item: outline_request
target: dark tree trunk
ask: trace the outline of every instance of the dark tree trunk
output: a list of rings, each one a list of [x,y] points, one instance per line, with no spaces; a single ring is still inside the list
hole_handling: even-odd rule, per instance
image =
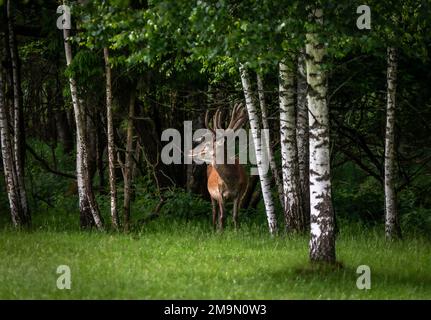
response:
[[[96,113],[94,106],[88,106],[83,110],[86,110],[85,123],[86,129],[85,129],[88,146],[87,153],[88,163],[88,167],[90,182],[92,183],[96,173],[97,167],[97,125],[94,120]]]
[[[255,175],[253,175],[249,177],[249,179],[246,191],[245,192],[243,198],[241,202],[241,208],[243,208],[245,209],[250,207],[251,200],[253,195],[255,191],[259,180],[257,176]]]
[[[57,75],[56,83],[55,102],[55,108],[54,115],[56,124],[57,138],[58,142],[63,146],[63,149],[66,154],[70,153],[73,149],[74,145],[73,144],[73,133],[68,121],[67,112],[64,108],[64,103],[62,91],[60,82]],[[58,68],[56,72],[59,72]]]
[[[204,195],[205,194],[204,190],[206,190],[206,169],[204,165],[200,165],[193,163],[191,164],[187,164],[187,176],[186,187],[187,191],[192,193]],[[193,131],[204,128],[204,124],[205,104],[200,101],[200,99],[195,99],[194,104],[197,109],[198,116],[196,117],[196,121],[193,121]]]
[[[124,195],[123,210],[124,228],[127,232],[130,228],[130,207],[132,188],[132,175],[133,157],[132,159],[134,148],[133,149],[134,126],[135,103],[136,97],[136,89],[134,86],[130,94],[129,107],[128,111],[127,126],[127,135],[126,150],[124,168]]]

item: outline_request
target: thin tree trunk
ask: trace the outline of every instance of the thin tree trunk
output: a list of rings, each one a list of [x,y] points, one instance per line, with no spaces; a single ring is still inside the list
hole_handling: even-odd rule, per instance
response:
[[[114,135],[112,101],[112,89],[111,68],[109,62],[109,52],[108,48],[104,48],[104,52],[106,79],[106,97],[107,119],[107,138],[108,142],[107,146],[108,152],[109,176],[110,192],[111,220],[112,225],[115,230],[119,230],[119,219],[117,209],[117,193],[116,186],[115,163],[115,148]]]
[[[123,211],[124,227],[125,231],[128,231],[130,227],[130,208],[132,180],[132,171],[133,161],[132,157],[133,153],[133,135],[134,123],[133,123],[135,108],[135,104],[136,90],[133,86],[130,96],[128,115],[127,126],[127,135],[126,150],[124,168],[124,196]]]
[[[257,186],[258,181],[258,177],[257,177],[254,175],[253,175],[249,177],[249,179],[247,187],[242,199],[241,204],[241,208],[242,208],[246,209],[250,207],[251,200]]]
[[[22,218],[23,216],[16,174],[14,163],[13,154],[11,134],[9,128],[8,115],[4,93],[3,74],[2,70],[0,70],[0,127],[1,149],[2,155],[6,189],[8,197],[12,221],[15,227],[20,227],[23,223]]]
[[[85,129],[86,139],[85,139],[87,146],[87,161],[89,176],[89,180],[92,182],[95,176],[97,168],[97,127],[94,120],[97,114],[94,105],[89,105],[91,104],[83,101],[82,100],[80,104],[83,115],[84,113],[85,125]]]
[[[384,166],[385,172],[384,176],[385,196],[385,232],[387,240],[401,237],[401,232],[398,220],[398,216],[396,196],[395,185],[395,148],[394,141],[395,135],[394,131],[395,121],[396,97],[397,71],[397,52],[395,48],[389,47],[387,50],[387,105],[386,126],[385,149],[385,159]]]
[[[241,64],[239,69],[247,108],[256,156],[258,171],[261,184],[261,188],[265,206],[268,224],[270,233],[273,235],[277,232],[277,223],[271,191],[271,181],[268,175],[264,170],[262,163],[263,159],[262,155],[264,151],[262,148],[262,142],[257,111],[256,102],[251,85],[250,78],[245,66]]]
[[[279,84],[280,122],[282,166],[284,194],[285,208],[284,212],[287,231],[301,232],[305,229],[305,225],[301,202],[301,196],[299,182],[298,155],[297,153],[296,134],[295,99],[295,90],[294,83],[295,73],[283,62],[279,62]]]
[[[20,199],[23,218],[22,224],[27,224],[31,221],[27,200],[24,178],[24,150],[23,145],[25,145],[25,141],[23,119],[23,115],[22,96],[19,60],[14,28],[14,15],[11,6],[11,1],[7,0],[7,10],[8,30],[10,54],[12,66],[12,77],[14,98],[13,99],[13,143],[14,161],[16,172]]]
[[[304,51],[301,51],[298,57],[297,88],[297,104],[296,131],[296,135],[298,154],[299,184],[300,184],[302,205],[305,225],[309,224],[310,215],[309,188],[309,146],[308,117],[307,94],[307,86],[304,56]]]
[[[271,170],[278,192],[280,203],[283,211],[285,207],[283,185],[277,167],[274,157],[273,150],[270,142],[271,140],[269,135],[268,148],[268,154],[269,162]],[[261,76],[257,73],[257,82],[259,102],[261,110],[263,129],[270,131],[269,128],[266,103],[264,89],[263,81]]]
[[[97,147],[96,154],[97,170],[99,178],[99,184],[98,188],[100,192],[104,192],[105,190],[105,183],[104,168],[103,155],[104,157],[105,143],[107,146],[107,138],[105,134],[104,135],[105,131],[102,125],[104,124],[100,123],[97,126],[97,142],[96,149]]]
[[[63,147],[64,153],[68,154],[72,151],[74,146],[73,141],[73,134],[72,129],[69,125],[69,122],[67,116],[67,110],[64,110],[64,102],[63,98],[62,89],[59,77],[60,71],[57,65],[56,72],[56,81],[55,100],[54,98],[55,104],[55,110],[54,115],[56,123],[57,134],[58,134],[57,140],[61,143]]]
[[[77,86],[74,78],[70,77],[69,81],[76,127],[76,141],[77,155],[76,170],[79,200],[80,218],[81,227],[86,228],[91,226],[94,224],[99,229],[103,229],[103,222],[100,215],[99,209],[95,200],[89,175],[87,153],[87,145],[85,129],[85,117],[78,97]],[[63,31],[66,60],[67,66],[69,66],[72,60],[72,49],[68,40],[69,34],[69,30],[65,29]]]
[[[326,54],[326,49],[324,44],[320,42],[317,34],[309,32],[306,36],[307,41],[306,46],[306,60],[308,91],[307,95],[309,112],[310,160],[310,219],[311,225],[310,258],[312,262],[325,262],[334,263],[336,258],[335,253],[335,244],[334,219],[331,192],[329,126],[329,112],[327,104],[327,72],[323,69],[323,65]],[[323,14],[321,9],[316,9],[313,13],[312,19],[314,23],[323,24]]]

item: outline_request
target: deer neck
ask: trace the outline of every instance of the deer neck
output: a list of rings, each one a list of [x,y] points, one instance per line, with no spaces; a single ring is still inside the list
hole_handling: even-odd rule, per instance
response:
[[[233,187],[237,185],[239,181],[239,177],[238,166],[235,162],[235,164],[213,164],[213,166],[224,183],[229,187]]]

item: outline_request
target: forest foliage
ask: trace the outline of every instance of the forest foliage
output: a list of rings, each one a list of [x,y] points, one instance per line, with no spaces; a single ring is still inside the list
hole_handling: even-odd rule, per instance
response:
[[[354,222],[367,227],[384,224],[384,171],[387,47],[395,47],[399,52],[395,135],[396,147],[396,187],[401,228],[405,233],[431,234],[431,158],[430,123],[431,115],[430,66],[430,2],[418,0],[398,1],[367,1],[372,13],[371,30],[359,30],[356,26],[358,1],[314,1],[312,5],[298,1],[170,1],[156,0],[140,1],[71,1],[73,61],[66,68],[62,32],[55,27],[58,1],[18,1],[12,5],[20,66],[25,139],[25,180],[31,212],[36,222],[38,216],[75,215],[78,210],[76,185],[71,177],[75,176],[74,123],[69,78],[75,79],[85,112],[89,143],[89,169],[98,204],[105,221],[109,221],[109,190],[106,149],[105,67],[102,49],[109,48],[113,79],[113,121],[115,130],[117,186],[119,203],[123,201],[123,176],[126,151],[129,107],[132,92],[136,92],[133,145],[134,153],[131,220],[138,225],[159,214],[190,220],[208,217],[210,210],[204,170],[201,166],[189,171],[186,165],[165,165],[160,161],[161,133],[166,127],[182,130],[183,120],[201,121],[206,110],[222,106],[227,107],[236,99],[243,99],[238,64],[245,64],[254,78],[257,73],[263,75],[276,163],[281,164],[278,112],[278,63],[284,59],[291,69],[297,67],[294,58],[304,46],[307,32],[318,34],[318,39],[327,46],[327,58],[321,66],[328,74],[328,103],[329,107],[333,204],[338,228]],[[264,206],[259,195],[259,185],[256,181],[248,203],[241,208],[241,219],[264,223]],[[324,13],[324,25],[314,24],[308,18],[310,6],[321,7]],[[2,10],[2,48],[6,46],[7,27],[6,0],[0,3]],[[0,194],[1,219],[9,220],[9,206],[6,192]],[[7,56],[2,54],[4,75],[12,72]],[[5,101],[12,102],[13,88],[6,84]],[[278,219],[283,222],[282,209],[276,202]],[[160,212],[153,212],[162,201]],[[1,188],[5,191],[5,181],[1,179]]]

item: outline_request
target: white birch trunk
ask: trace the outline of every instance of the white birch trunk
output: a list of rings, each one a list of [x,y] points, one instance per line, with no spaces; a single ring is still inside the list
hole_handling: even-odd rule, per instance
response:
[[[279,95],[280,117],[280,123],[282,168],[285,208],[284,214],[285,216],[286,227],[288,231],[303,231],[305,227],[301,202],[301,195],[299,185],[298,154],[297,156],[296,132],[295,99],[294,72],[283,62],[279,62]]]
[[[283,210],[285,206],[284,201],[284,195],[283,186],[276,163],[274,157],[273,150],[270,142],[271,140],[269,135],[268,137],[269,141],[268,142],[268,154],[269,162],[272,174],[274,178],[275,183],[277,187],[280,203]],[[270,132],[269,127],[265,97],[264,90],[263,80],[259,74],[257,74],[257,82],[259,102],[261,111],[262,119],[263,129],[268,130],[268,134]]]
[[[7,0],[7,12],[9,44],[10,54],[12,66],[12,77],[14,98],[13,99],[13,152],[16,175],[18,185],[16,187],[18,188],[21,205],[22,215],[22,223],[26,224],[30,222],[30,216],[27,199],[24,177],[24,163],[22,145],[23,147],[22,134],[22,112],[21,80],[20,80],[18,55],[15,36],[14,25],[14,17],[11,6],[11,1]]]
[[[268,224],[270,233],[273,235],[277,232],[277,224],[271,190],[271,181],[267,173],[262,166],[262,153],[266,151],[262,150],[260,135],[260,130],[255,98],[254,98],[249,75],[245,66],[240,63],[239,69],[248,113],[256,155],[256,159],[263,197],[265,206]]]
[[[310,223],[311,227],[310,256],[311,261],[316,262],[324,262],[335,263],[335,245],[334,222],[333,210],[331,192],[331,187],[329,129],[329,112],[327,104],[327,74],[322,65],[326,55],[326,49],[324,44],[320,42],[317,34],[309,32],[306,36],[306,60],[308,91],[307,96],[309,112],[310,166]],[[314,23],[322,24],[323,14],[321,9],[316,9],[313,13],[313,17]]]
[[[115,148],[114,135],[112,101],[112,83],[111,68],[109,62],[109,52],[108,48],[104,48],[104,53],[106,80],[106,98],[107,120],[107,143],[108,159],[109,173],[110,195],[110,202],[111,222],[114,229],[117,230],[119,229],[119,221],[117,209],[117,191],[116,186],[115,163]]]
[[[385,230],[386,238],[391,239],[397,238],[401,236],[401,231],[399,225],[397,208],[395,184],[395,157],[394,132],[395,120],[396,98],[397,70],[397,53],[395,48],[388,47],[387,52],[387,104],[386,125],[385,148],[385,157],[384,168],[385,172],[384,176],[385,198]]]
[[[309,196],[309,144],[308,121],[307,90],[307,86],[305,66],[305,54],[302,49],[298,56],[297,89],[297,101],[296,132],[298,155],[299,182],[300,186],[303,212],[305,223],[308,224],[310,215]]]
[[[0,130],[1,148],[6,188],[11,214],[12,222],[15,227],[19,227],[22,223],[22,212],[17,180],[14,164],[12,143],[11,134],[9,128],[8,118],[6,104],[4,94],[3,77],[2,70],[0,70]]]
[[[103,229],[103,223],[101,219],[98,207],[94,197],[88,170],[87,147],[85,132],[85,122],[83,113],[81,109],[80,102],[78,98],[77,86],[75,80],[71,77],[69,81],[76,126],[76,141],[77,155],[76,170],[78,190],[80,214],[81,214],[81,226],[86,227],[94,223],[98,229]],[[72,49],[68,40],[69,34],[69,30],[65,29],[63,31],[65,51],[67,67],[69,66],[72,60]]]

